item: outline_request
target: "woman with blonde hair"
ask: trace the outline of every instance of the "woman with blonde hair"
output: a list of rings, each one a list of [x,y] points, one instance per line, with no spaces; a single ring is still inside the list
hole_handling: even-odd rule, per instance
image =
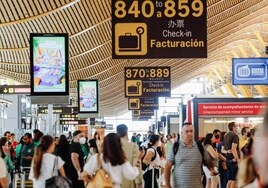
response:
[[[54,138],[48,135],[44,135],[41,139],[40,145],[36,147],[35,153],[32,161],[31,168],[29,176],[29,179],[33,180],[33,187],[36,188],[45,188],[45,181],[53,176],[58,174],[56,174],[55,175],[54,169],[57,169],[56,173],[59,171],[61,176],[65,176],[65,172],[63,167],[64,163],[64,162],[60,157],[53,155],[54,150],[55,148],[55,144],[53,139]]]

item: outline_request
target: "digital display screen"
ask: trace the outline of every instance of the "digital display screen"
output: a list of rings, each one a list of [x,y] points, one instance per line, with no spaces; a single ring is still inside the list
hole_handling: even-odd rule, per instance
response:
[[[98,80],[78,80],[78,112],[81,113],[98,113],[99,109],[99,104],[98,100],[99,96],[98,89]]]
[[[69,95],[69,81],[68,58],[68,34],[43,34],[35,33],[30,35],[30,46],[31,68],[31,95]]]

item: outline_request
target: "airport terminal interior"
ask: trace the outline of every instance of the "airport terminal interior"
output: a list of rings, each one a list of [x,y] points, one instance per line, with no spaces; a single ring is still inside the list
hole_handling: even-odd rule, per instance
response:
[[[116,132],[116,125],[123,124],[128,125],[128,138],[132,137],[134,133],[141,134],[141,139],[145,139],[149,130],[164,135],[181,132],[183,122],[191,122],[195,128],[195,139],[200,138],[216,129],[228,132],[228,123],[233,121],[237,122],[240,132],[243,127],[253,128],[262,124],[265,105],[264,101],[268,95],[268,0],[133,0],[1,0],[0,5],[0,138],[7,131],[14,133],[17,141],[26,133],[31,133],[36,129],[55,137],[79,130],[90,138],[98,131],[103,139],[105,135]]]

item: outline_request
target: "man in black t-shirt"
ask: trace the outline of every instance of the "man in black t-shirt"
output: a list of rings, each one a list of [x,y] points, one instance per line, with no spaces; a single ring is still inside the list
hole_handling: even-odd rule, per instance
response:
[[[226,159],[227,161],[227,178],[228,182],[227,184],[227,188],[236,188],[236,177],[238,170],[238,164],[240,160],[239,151],[239,138],[237,134],[237,126],[235,122],[230,122],[228,125],[229,131],[226,135],[224,139],[224,149],[228,151]]]
[[[67,177],[72,180],[73,186],[79,188],[84,188],[84,182],[81,180],[79,180],[80,176],[80,174],[83,170],[84,162],[84,154],[82,150],[81,144],[84,144],[84,135],[80,130],[78,130],[73,133],[73,141],[70,145],[69,150],[69,164],[67,173]]]

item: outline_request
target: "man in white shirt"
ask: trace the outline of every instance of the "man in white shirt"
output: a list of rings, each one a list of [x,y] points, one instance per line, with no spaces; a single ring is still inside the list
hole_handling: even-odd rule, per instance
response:
[[[1,166],[0,171],[0,187],[5,188],[9,187],[8,186],[7,171],[5,165],[6,167],[6,165],[3,159],[0,157],[0,168]]]

